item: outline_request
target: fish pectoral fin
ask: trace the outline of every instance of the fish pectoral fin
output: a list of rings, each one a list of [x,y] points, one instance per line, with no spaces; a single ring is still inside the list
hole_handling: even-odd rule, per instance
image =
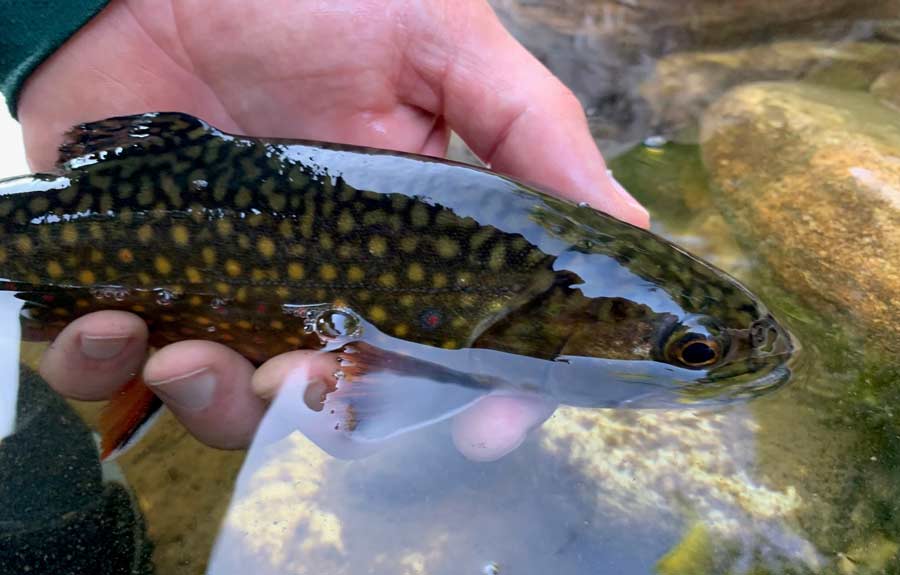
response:
[[[143,153],[150,149],[156,152],[175,148],[196,142],[212,133],[213,129],[202,120],[186,114],[175,112],[159,112],[110,118],[99,121],[79,124],[66,133],[64,141],[59,150],[58,164],[64,168],[65,164],[82,159],[86,159],[101,152],[106,152],[121,157],[137,152]]]
[[[143,382],[140,376],[136,376],[118,391],[103,408],[100,414],[98,428],[101,438],[101,449],[100,458],[105,461],[113,459],[134,445],[153,424],[162,410],[163,403]]]
[[[326,452],[338,458],[353,459],[365,456],[377,450],[388,440],[397,436],[444,420],[466,409],[490,391],[487,386],[472,376],[434,363],[391,352],[363,343],[353,343],[339,352],[341,367],[337,377],[336,389],[325,394],[323,402],[313,406],[306,403],[298,424],[299,430]],[[306,372],[294,373],[286,385],[299,388],[297,392],[308,398],[306,390],[312,382]]]

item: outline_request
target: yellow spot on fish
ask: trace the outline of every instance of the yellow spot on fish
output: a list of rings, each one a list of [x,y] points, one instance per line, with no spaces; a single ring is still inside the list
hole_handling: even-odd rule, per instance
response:
[[[288,277],[293,280],[301,280],[304,276],[304,269],[301,263],[296,262],[292,262],[288,264],[287,269]]]
[[[347,273],[347,277],[348,281],[353,282],[358,282],[364,279],[365,275],[364,271],[360,266],[353,265],[348,268]]]
[[[332,238],[331,238],[330,234],[324,232],[320,234],[319,241],[320,247],[325,250],[329,250],[333,248],[334,243]]]
[[[171,314],[162,314],[160,317],[163,321],[168,322],[172,322],[176,321],[177,317]]]
[[[78,233],[77,229],[74,224],[68,223],[61,227],[60,237],[62,242],[66,244],[75,244],[78,240]]]
[[[418,238],[411,236],[407,236],[400,239],[399,246],[402,251],[406,253],[410,253],[414,252],[417,246],[418,242]]]
[[[203,279],[201,272],[196,268],[191,266],[185,267],[185,276],[189,283],[201,283]]]
[[[21,235],[16,240],[16,247],[18,251],[22,254],[29,254],[33,247],[31,239],[27,236]]]
[[[378,283],[382,286],[386,288],[391,288],[395,287],[397,282],[396,277],[393,273],[388,272],[381,275],[378,279]]]
[[[230,236],[233,231],[233,227],[232,222],[228,219],[220,219],[216,221],[216,230],[219,235],[223,237]]]
[[[249,321],[245,320],[240,320],[236,322],[236,323],[238,327],[245,330],[249,330],[253,327],[252,325]]]
[[[57,279],[63,275],[64,271],[61,265],[55,260],[52,260],[47,263],[47,272],[52,279]]]
[[[344,259],[349,259],[355,254],[356,250],[356,246],[346,243],[341,245],[338,249],[338,256]]]
[[[395,336],[399,337],[403,337],[407,335],[409,331],[409,327],[405,324],[399,324],[394,327],[393,332]]]
[[[429,217],[427,208],[422,203],[416,203],[410,211],[410,216],[413,227],[418,228],[426,227],[429,223]]]
[[[248,188],[241,187],[236,194],[234,199],[235,205],[239,208],[245,208],[251,204],[252,198],[252,194]]]
[[[99,222],[92,222],[89,225],[89,229],[92,240],[100,241],[104,239],[103,228]]]
[[[231,293],[231,286],[224,282],[217,282],[215,287],[217,291],[220,295],[227,296]]]
[[[414,296],[408,294],[400,296],[399,301],[400,304],[405,307],[411,307],[415,304],[415,300]]]
[[[280,330],[284,329],[284,325],[282,321],[278,320],[272,320],[269,324],[271,328],[276,330]]]
[[[90,302],[87,300],[83,299],[79,299],[77,300],[76,301],[76,306],[80,308],[86,308],[90,306]]]
[[[261,282],[266,278],[267,274],[265,270],[254,268],[251,272],[251,277],[253,281],[257,282]]]
[[[69,315],[69,311],[66,309],[61,307],[57,307],[52,310],[55,315],[57,315],[65,317]]]
[[[293,237],[293,228],[292,224],[290,220],[284,219],[279,225],[279,231],[285,238],[289,239]]]
[[[425,276],[425,272],[423,267],[419,263],[413,262],[415,263],[410,264],[407,271],[407,276],[410,281],[416,282],[420,282],[424,280]]]
[[[30,201],[29,206],[30,211],[34,214],[41,214],[46,211],[49,206],[49,203],[46,197],[41,196],[37,196]]]
[[[488,227],[483,227],[472,235],[469,241],[469,246],[473,251],[479,249],[487,240],[491,238],[494,232],[492,228]]]
[[[92,262],[96,264],[102,263],[104,258],[103,253],[95,248],[90,248],[90,258]]]
[[[353,231],[354,230],[356,223],[350,211],[346,209],[341,212],[337,222],[337,230],[340,234],[345,235]]]
[[[321,278],[325,281],[332,281],[337,278],[338,274],[337,268],[334,265],[325,263],[321,266],[319,270],[319,274]]]
[[[300,346],[302,342],[298,337],[294,336],[290,336],[286,338],[285,337],[285,342],[293,346]]]
[[[377,257],[383,257],[387,252],[387,242],[385,238],[381,236],[373,236],[370,240],[368,245],[368,249],[371,254]]]
[[[283,299],[287,298],[290,294],[290,290],[287,287],[283,286],[278,286],[275,291],[277,296]]]
[[[189,232],[186,226],[182,225],[176,225],[171,228],[171,233],[173,241],[180,246],[184,246],[188,245],[189,241]]]
[[[157,271],[158,272],[163,275],[168,275],[172,270],[172,266],[170,261],[164,256],[158,255],[154,261],[154,266]]]
[[[232,259],[230,259],[225,261],[225,270],[227,274],[233,277],[237,277],[241,275],[241,267],[239,263]]]
[[[201,306],[203,303],[203,299],[199,296],[195,295],[190,297],[188,301],[189,301],[190,305],[197,307]]]
[[[124,263],[129,264],[134,261],[134,257],[133,253],[130,249],[126,248],[121,248],[118,252],[117,256],[120,261]]]
[[[154,198],[154,194],[150,188],[142,188],[135,198],[140,206],[149,206],[153,202]]]
[[[453,319],[451,323],[452,327],[456,328],[458,329],[466,326],[467,322],[466,318],[459,316],[458,316]]]
[[[455,340],[446,340],[441,346],[445,349],[456,349],[458,346]]]
[[[196,323],[206,326],[206,325],[210,325],[212,322],[207,317],[198,315],[194,317]]]
[[[215,264],[216,260],[216,253],[214,249],[210,247],[204,247],[201,251],[202,258],[207,266],[211,266]]]
[[[379,323],[385,321],[388,317],[387,313],[383,307],[376,305],[369,308],[369,319],[374,322]]]
[[[138,228],[137,233],[138,240],[142,243],[146,244],[150,242],[153,238],[153,230],[149,224],[145,224]]]
[[[250,239],[246,234],[239,234],[237,238],[237,243],[240,248],[245,250],[249,248],[251,244]]]
[[[5,263],[7,260],[8,254],[6,248],[2,246],[0,246],[0,264]]]
[[[442,257],[447,259],[456,257],[459,253],[460,249],[459,242],[447,236],[440,236],[435,242],[435,247],[438,254]]]
[[[138,275],[138,281],[142,284],[150,284],[152,280],[149,274],[145,272],[138,272],[137,277]]]
[[[506,264],[506,246],[502,243],[497,243],[491,250],[489,255],[488,266],[491,270],[496,271],[500,270]]]
[[[79,274],[79,281],[83,284],[92,284],[96,282],[96,277],[92,270],[82,270]]]
[[[237,291],[234,296],[236,301],[242,303],[246,302],[248,298],[247,288],[242,286]]]
[[[438,289],[446,287],[448,280],[447,275],[441,272],[436,272],[432,277],[432,283],[433,287]]]
[[[258,240],[257,244],[257,248],[259,252],[262,256],[266,258],[270,258],[274,256],[275,252],[275,244],[269,237],[263,236]]]
[[[363,224],[366,226],[372,226],[378,224],[384,223],[387,214],[382,210],[375,210],[367,212],[363,215]]]
[[[105,193],[101,195],[99,202],[99,209],[102,214],[107,214],[112,210],[113,204],[113,200],[111,194]]]

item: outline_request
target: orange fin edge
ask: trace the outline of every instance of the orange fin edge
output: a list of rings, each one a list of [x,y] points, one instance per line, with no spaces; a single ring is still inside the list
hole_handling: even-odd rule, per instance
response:
[[[98,428],[101,438],[100,447],[101,451],[100,456],[101,460],[105,461],[125,448],[132,440],[136,440],[142,431],[151,423],[153,416],[159,412],[162,406],[162,402],[143,382],[140,377],[136,377],[123,386],[108,402],[102,410],[99,417]]]

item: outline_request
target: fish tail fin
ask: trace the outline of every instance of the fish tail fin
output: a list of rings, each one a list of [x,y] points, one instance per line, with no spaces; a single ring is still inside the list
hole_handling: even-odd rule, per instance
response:
[[[161,401],[143,382],[139,376],[134,378],[121,388],[115,396],[111,398],[101,412],[98,425],[101,438],[101,460],[109,460],[119,455],[133,445],[154,422],[163,405]]]
[[[353,459],[364,457],[380,449],[385,442],[397,436],[447,419],[466,409],[490,391],[489,385],[466,373],[450,369],[435,363],[384,350],[365,343],[352,343],[338,352],[341,367],[335,376],[335,385],[321,386],[321,382],[311,381],[307,372],[296,372],[287,383],[301,388],[306,408],[298,421],[299,430],[325,451],[338,458]]]

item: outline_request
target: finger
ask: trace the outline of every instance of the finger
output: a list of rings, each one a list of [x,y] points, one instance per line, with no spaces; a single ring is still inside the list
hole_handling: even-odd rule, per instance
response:
[[[511,36],[492,12],[487,2],[474,0],[460,3],[446,14],[430,14],[423,10],[413,11],[410,17],[416,20],[402,28],[415,36],[406,57],[426,85],[411,84],[404,95],[411,103],[444,117],[478,155],[494,169],[555,190],[572,201],[583,202],[631,223],[645,227],[649,225],[649,215],[628,193],[611,178],[590,133],[583,109],[576,97],[520,44]]]
[[[270,401],[274,398],[284,382],[291,373],[305,368],[309,382],[305,399],[307,405],[314,409],[324,401],[324,395],[336,389],[336,381],[333,374],[340,368],[336,354],[304,350],[299,350],[282,354],[271,359],[258,368],[252,377],[252,389],[257,396]]]
[[[265,403],[251,390],[251,380],[254,369],[251,363],[235,351],[214,342],[191,340],[172,344],[163,348],[148,360],[143,372],[145,381],[193,435],[210,446],[226,449],[240,448],[249,445],[255,430],[265,411]]]
[[[494,461],[506,455],[520,446],[529,430],[546,420],[557,406],[542,399],[520,396],[491,395],[484,398],[470,408],[456,416],[453,421],[452,430],[453,441],[459,451],[467,458],[476,461]]]
[[[95,400],[106,399],[139,372],[147,351],[147,326],[139,317],[123,311],[101,311],[78,318],[63,329],[43,355],[39,368],[40,375],[59,393],[70,398],[85,400]]]
[[[428,136],[420,152],[421,154],[436,157],[445,157],[448,149],[450,137],[450,131],[444,119],[439,116],[436,120],[431,132]]]

